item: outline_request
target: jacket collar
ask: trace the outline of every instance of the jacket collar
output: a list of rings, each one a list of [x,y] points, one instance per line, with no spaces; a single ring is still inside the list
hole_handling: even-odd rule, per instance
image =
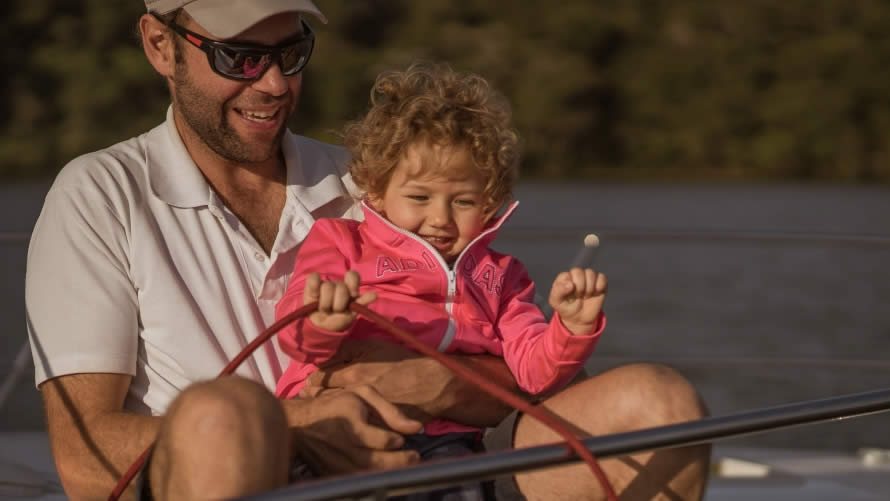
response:
[[[409,231],[400,229],[391,223],[371,206],[366,200],[362,200],[361,206],[365,217],[365,221],[369,228],[376,235],[384,236],[385,239],[389,244],[394,245],[400,240],[408,236],[413,236],[415,239],[419,237]],[[479,245],[483,245],[487,247],[495,238],[500,230],[506,222],[513,214],[518,206],[519,201],[513,201],[504,210],[502,214],[491,221],[486,227],[481,234],[468,245],[468,248],[475,247]],[[463,253],[467,252],[466,248]]]

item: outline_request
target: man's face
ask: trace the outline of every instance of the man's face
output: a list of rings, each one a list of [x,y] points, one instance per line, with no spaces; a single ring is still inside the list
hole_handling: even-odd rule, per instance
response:
[[[227,161],[239,163],[255,163],[267,160],[280,151],[280,144],[288,119],[295,109],[301,87],[302,73],[288,77],[283,76],[277,64],[272,65],[258,81],[242,82],[224,78],[213,71],[204,52],[181,39],[177,41],[178,55],[171,91],[175,111],[181,118],[188,130],[179,132],[205,144],[208,148]],[[292,37],[301,31],[299,16],[293,13],[274,16],[259,23],[238,36],[235,40],[257,44],[272,45]],[[187,16],[182,16],[181,26],[209,38],[214,38]]]

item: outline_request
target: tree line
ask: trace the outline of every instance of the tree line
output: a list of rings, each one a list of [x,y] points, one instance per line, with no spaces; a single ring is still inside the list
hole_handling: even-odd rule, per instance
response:
[[[707,2],[700,0],[565,0],[558,2],[443,0],[315,0],[331,21],[326,25],[309,18],[317,37],[316,49],[304,75],[303,94],[291,126],[296,132],[331,142],[339,142],[338,130],[367,107],[370,85],[381,70],[404,67],[417,60],[446,61],[457,69],[476,72],[492,80],[511,102],[524,146],[523,177],[527,179],[652,180],[803,180],[857,182],[890,182],[890,58],[890,3],[879,0],[747,0],[743,2]],[[163,82],[144,58],[134,30],[145,5],[139,0],[9,0],[0,35],[4,44],[0,107],[7,118],[0,136],[0,177],[8,180],[51,177],[71,158],[141,133],[162,121],[170,99]]]

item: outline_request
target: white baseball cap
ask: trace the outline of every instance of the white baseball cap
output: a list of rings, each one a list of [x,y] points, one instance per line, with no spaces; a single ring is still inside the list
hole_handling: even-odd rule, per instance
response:
[[[198,24],[215,37],[222,39],[232,38],[268,17],[285,12],[305,12],[313,15],[323,22],[328,23],[326,18],[311,0],[144,0],[147,10],[156,14],[163,15],[181,8],[185,10]]]

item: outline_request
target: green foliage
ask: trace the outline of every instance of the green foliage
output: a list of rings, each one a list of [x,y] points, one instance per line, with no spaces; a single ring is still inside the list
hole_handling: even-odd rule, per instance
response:
[[[326,27],[310,19],[319,36],[316,51],[306,73],[300,107],[290,126],[300,133],[338,143],[337,131],[366,108],[370,86],[377,72],[423,59],[448,61],[457,69],[477,72],[491,79],[510,99],[525,146],[524,177],[615,179],[804,179],[869,182],[890,180],[890,78],[890,4],[879,0],[808,0],[721,2],[686,0],[565,0],[561,2],[442,0],[316,0],[331,22]],[[0,34],[6,48],[1,61],[10,70],[3,81],[0,105],[8,118],[0,135],[0,177],[50,176],[72,157],[141,133],[161,121],[169,99],[162,82],[145,60],[133,30],[145,6],[139,1],[116,2],[113,10],[105,0],[11,0]]]

